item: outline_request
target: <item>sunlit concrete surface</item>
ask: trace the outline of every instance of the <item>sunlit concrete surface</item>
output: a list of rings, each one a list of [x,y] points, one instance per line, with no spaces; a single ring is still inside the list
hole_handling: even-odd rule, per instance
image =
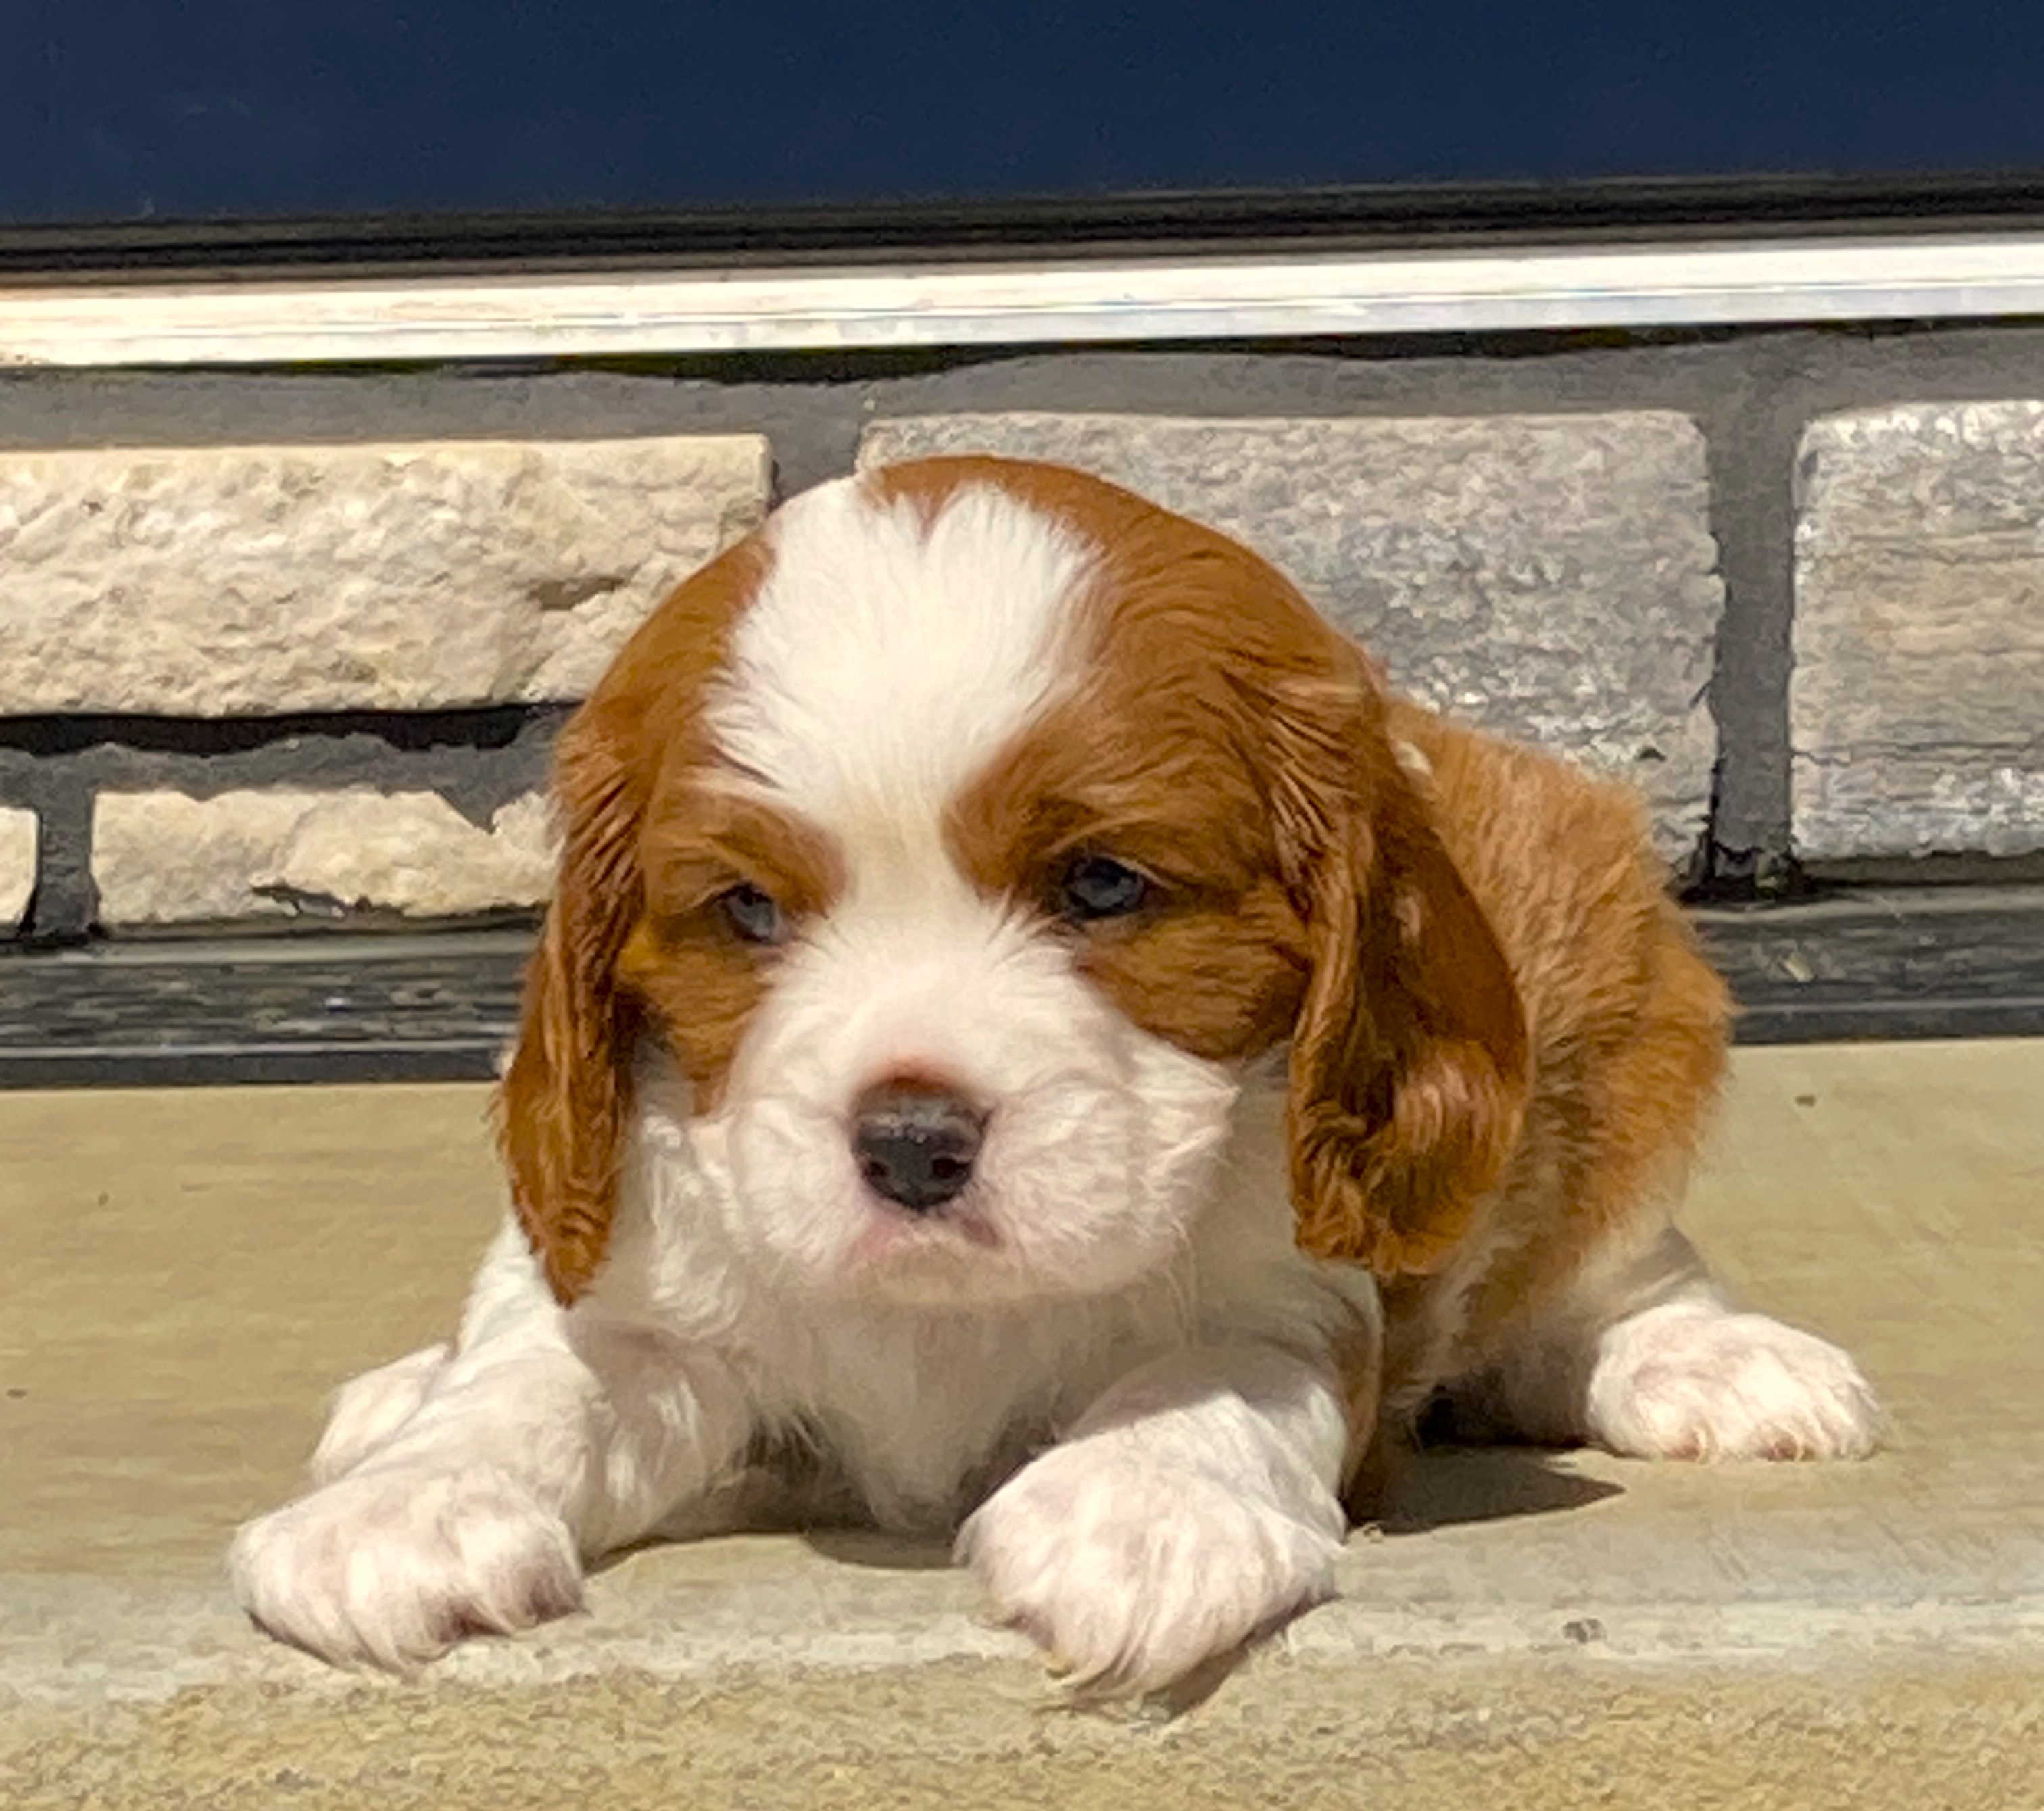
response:
[[[1020,1640],[981,1625],[974,1588],[934,1553],[852,1536],[747,1537],[637,1553],[594,1581],[590,1616],[516,1642],[472,1647],[413,1686],[340,1677],[249,1632],[221,1586],[219,1555],[232,1524],[291,1492],[328,1389],[354,1371],[445,1332],[497,1203],[479,1088],[363,1088],[0,1095],[0,1805],[42,1806],[1420,1806],[1526,1811],[1581,1805],[1985,1808],[2044,1804],[2044,1043],[1743,1050],[1728,1111],[1685,1221],[1753,1303],[1817,1328],[1856,1351],[1892,1413],[1887,1450],[1864,1466],[1656,1468],[1586,1455],[1443,1454],[1423,1460],[1348,1553],[1343,1601],[1315,1613],[1174,1720],[1065,1709]]]

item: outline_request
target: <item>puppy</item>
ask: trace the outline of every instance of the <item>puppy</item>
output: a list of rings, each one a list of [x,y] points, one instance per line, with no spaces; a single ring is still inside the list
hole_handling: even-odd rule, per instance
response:
[[[1630,796],[1386,696],[1367,660],[1247,548],[1097,480],[1047,466],[956,458],[912,463],[815,489],[689,581],[644,625],[562,736],[557,766],[561,866],[498,1108],[513,1212],[483,1263],[455,1340],[360,1378],[340,1394],[304,1496],[239,1531],[230,1564],[242,1602],[263,1629],[328,1660],[409,1670],[471,1633],[520,1630],[577,1605],[584,1561],[647,1536],[705,1532],[762,1511],[948,1532],[1000,1610],[1080,1682],[1117,1690],[1158,1687],[1329,1596],[1354,1473],[1441,1392],[1489,1432],[1685,1459],[1860,1455],[1870,1447],[1876,1405],[1844,1353],[1723,1298],[1668,1218],[1723,1061],[1726,999],[1666,894]]]

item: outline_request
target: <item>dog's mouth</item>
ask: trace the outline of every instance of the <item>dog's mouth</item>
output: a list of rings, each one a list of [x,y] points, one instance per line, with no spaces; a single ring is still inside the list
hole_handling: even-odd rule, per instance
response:
[[[853,1244],[849,1260],[855,1271],[872,1271],[924,1262],[969,1262],[977,1256],[1002,1250],[1005,1242],[999,1229],[972,1198],[978,1191],[973,1189],[939,1213],[909,1213],[866,1190],[865,1194],[866,1222]]]
[[[938,1213],[910,1213],[864,1189],[859,1205],[859,1225],[842,1255],[838,1289],[910,1305],[955,1305],[963,1302],[1007,1298],[1023,1281],[1016,1267],[1022,1255],[989,1209],[978,1183]]]

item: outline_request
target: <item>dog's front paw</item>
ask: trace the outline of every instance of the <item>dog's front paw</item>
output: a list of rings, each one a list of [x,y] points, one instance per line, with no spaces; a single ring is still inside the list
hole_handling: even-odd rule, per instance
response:
[[[451,1471],[396,1466],[349,1475],[240,1528],[230,1549],[229,1569],[238,1598],[254,1621],[272,1636],[336,1664],[368,1663],[407,1673],[472,1634],[513,1632],[581,1607],[581,1568],[570,1530],[511,1478],[487,1466]]]
[[[1646,1310],[1608,1332],[1590,1382],[1588,1408],[1592,1435],[1608,1449],[1625,1455],[1685,1459],[1859,1458],[1873,1450],[1881,1417],[1875,1395],[1848,1355],[1828,1342],[1765,1316],[1692,1303],[1673,1303]]]
[[[1258,1494],[1248,1494],[1201,1471],[1129,1455],[1100,1453],[1083,1441],[1046,1453],[997,1491],[963,1526],[958,1557],[980,1578],[1007,1621],[1030,1635],[1074,1684],[1102,1691],[1139,1693],[1161,1688],[1333,1595],[1333,1563],[1343,1534],[1339,1509],[1331,1499],[1311,1525]]]

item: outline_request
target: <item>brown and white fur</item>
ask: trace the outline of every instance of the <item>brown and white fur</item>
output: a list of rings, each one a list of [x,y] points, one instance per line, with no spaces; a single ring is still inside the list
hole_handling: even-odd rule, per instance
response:
[[[327,1659],[408,1669],[471,1633],[521,1628],[578,1604],[584,1562],[648,1535],[713,1530],[761,1509],[948,1531],[1001,1610],[1082,1681],[1133,1690],[1166,1682],[1329,1594],[1354,1473],[1439,1389],[1496,1432],[1684,1459],[1858,1455],[1871,1444],[1874,1402],[1843,1352],[1723,1299],[1668,1217],[1723,1065],[1726,1000],[1672,904],[1624,791],[1387,698],[1368,661],[1242,546],[1098,481],[1045,466],[953,459],[824,485],[688,582],[642,629],[563,736],[557,767],[562,865],[499,1107],[514,1211],[484,1263],[456,1340],[361,1377],[340,1394],[304,1496],[241,1529],[231,1560],[240,1598],[263,1628]],[[903,1110],[961,1138],[940,1202],[896,1196],[874,1127]]]

